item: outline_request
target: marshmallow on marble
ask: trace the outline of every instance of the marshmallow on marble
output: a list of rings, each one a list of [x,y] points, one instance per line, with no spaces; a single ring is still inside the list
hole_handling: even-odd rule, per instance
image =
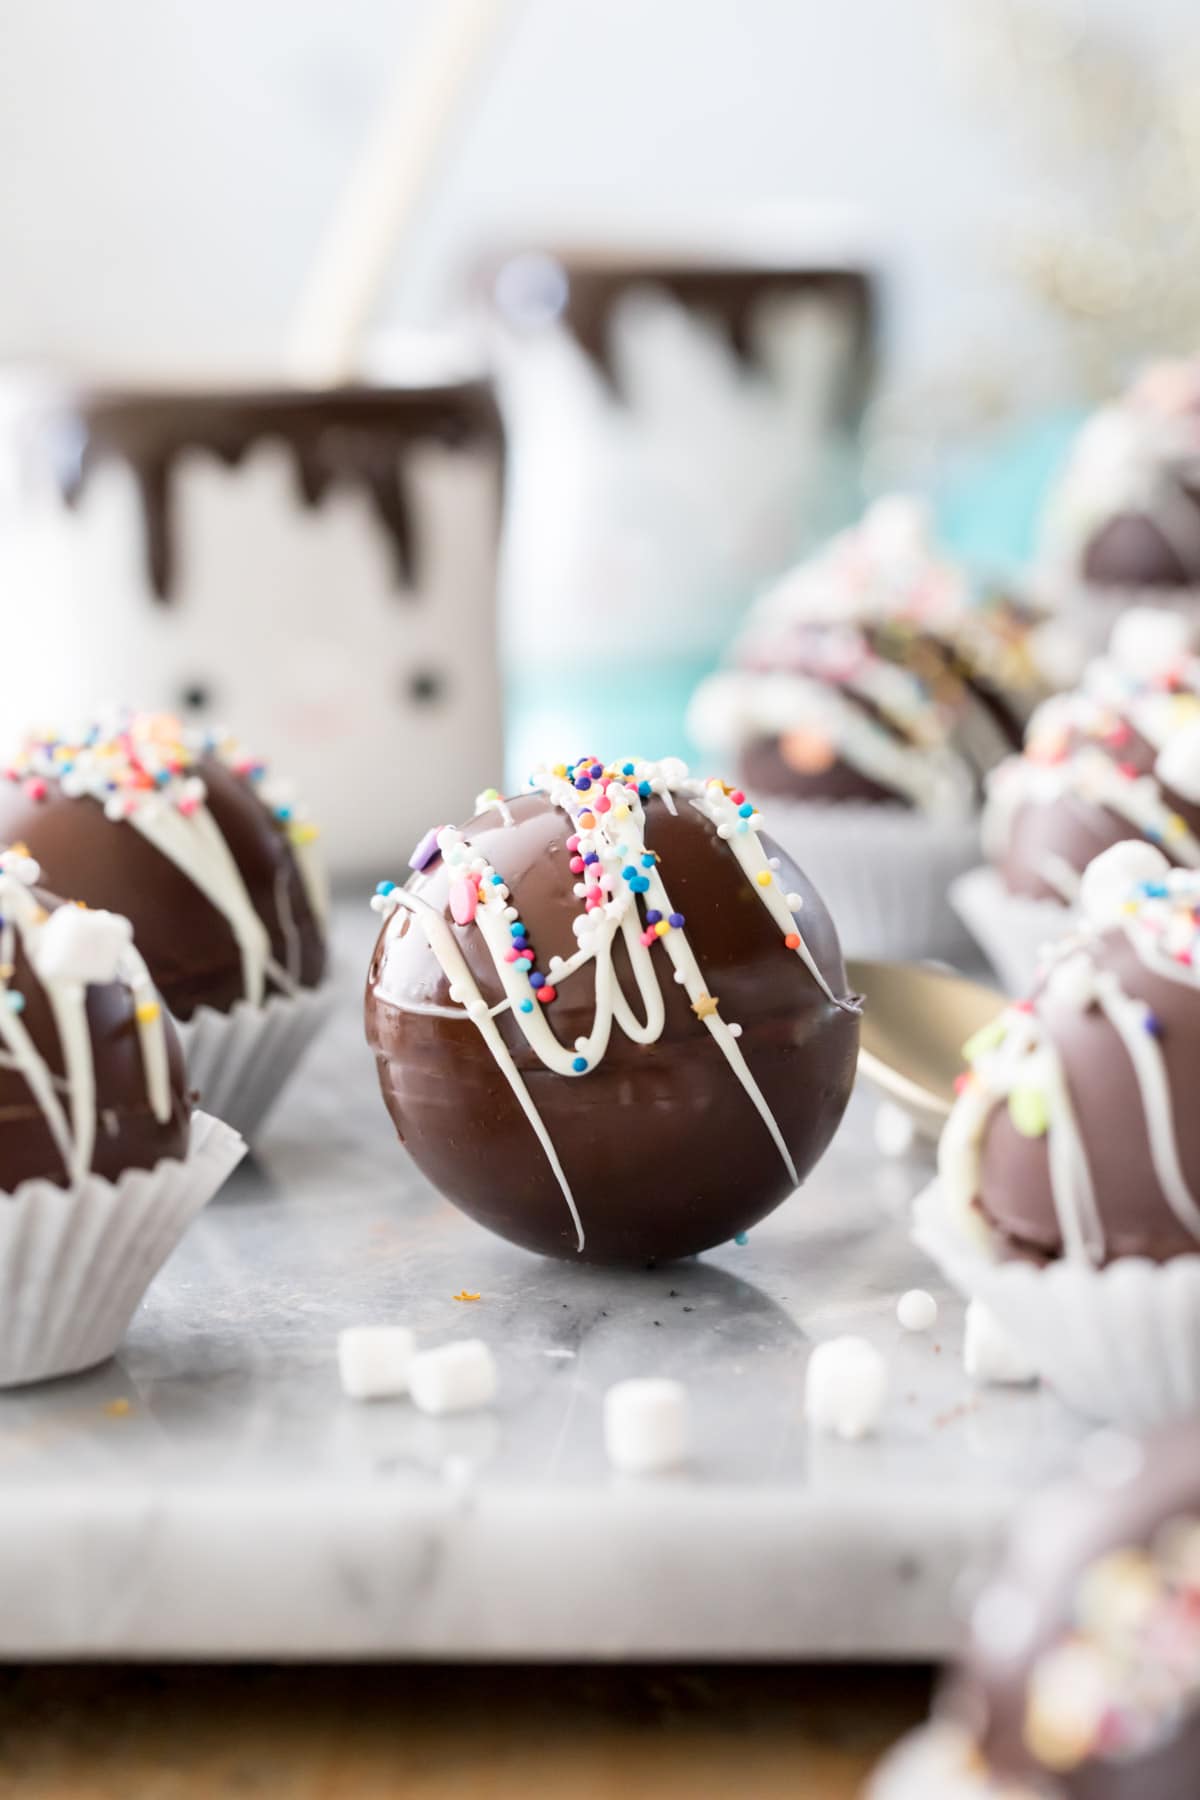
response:
[[[1200,803],[1200,721],[1195,721],[1180,728],[1169,735],[1156,760],[1155,773],[1160,783],[1184,801],[1194,804]]]
[[[1037,1371],[1029,1362],[1018,1342],[1001,1325],[989,1308],[978,1299],[971,1299],[966,1307],[963,1355],[965,1372],[971,1380],[994,1385],[1027,1385],[1037,1380]]]
[[[37,937],[35,955],[37,973],[44,983],[75,982],[82,984],[101,984],[113,982],[118,978],[124,956],[133,940],[132,925],[123,915],[103,910],[93,910],[67,903],[51,912]]]
[[[413,1357],[408,1370],[408,1386],[413,1402],[422,1412],[437,1415],[469,1410],[486,1405],[494,1398],[497,1387],[497,1371],[491,1351],[481,1339],[471,1339],[451,1343],[420,1353]]]
[[[395,1397],[408,1393],[410,1368],[415,1350],[415,1335],[410,1329],[397,1326],[350,1327],[339,1334],[338,1345],[339,1371],[343,1390],[348,1397],[361,1400]]]
[[[842,1336],[816,1345],[809,1358],[805,1387],[805,1412],[808,1423],[815,1430],[851,1441],[873,1434],[882,1416],[888,1392],[888,1368],[883,1356],[868,1340],[855,1336]]]
[[[606,1393],[604,1403],[604,1440],[609,1461],[618,1471],[635,1474],[656,1472],[679,1466],[687,1455],[687,1391],[680,1382],[664,1378],[633,1378],[615,1384]]]
[[[1194,629],[1189,619],[1164,607],[1136,607],[1129,609],[1120,616],[1111,633],[1109,653],[1113,661],[1136,678],[1149,680],[1173,667],[1192,649]]]
[[[1162,881],[1172,866],[1161,851],[1142,839],[1131,839],[1116,844],[1093,859],[1083,873],[1080,886],[1080,904],[1089,922],[1100,930],[1119,923],[1127,903],[1139,883]]]
[[[938,1307],[935,1297],[925,1290],[913,1289],[902,1294],[897,1304],[897,1320],[904,1330],[916,1333],[925,1332],[933,1327],[938,1317]]]

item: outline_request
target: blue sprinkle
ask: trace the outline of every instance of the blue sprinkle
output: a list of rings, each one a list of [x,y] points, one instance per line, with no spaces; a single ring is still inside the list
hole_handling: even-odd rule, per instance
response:
[[[650,884],[647,878],[643,876],[636,876],[629,883],[631,890],[637,893],[642,893],[648,891]]]
[[[498,886],[502,884],[502,876],[498,873],[493,873],[489,878],[491,883]]]
[[[1147,1033],[1153,1037],[1158,1037],[1161,1033],[1162,1028],[1161,1023],[1157,1016],[1148,1011],[1143,1020],[1143,1026]]]
[[[743,820],[739,820],[736,828],[737,834],[746,834],[749,830],[749,826],[747,822]]]
[[[591,765],[591,773],[593,777],[598,778],[602,777],[603,773],[603,765],[598,762]]]
[[[524,924],[519,921],[511,923],[510,929],[510,933],[513,938],[524,938],[527,934],[527,930]]]
[[[677,912],[674,912],[669,915],[669,922],[672,927],[676,929],[681,929],[685,923],[685,916]]]
[[[533,972],[529,978],[530,985],[535,991],[545,985],[545,975],[539,972]]]
[[[735,1234],[734,1243],[740,1247],[744,1247],[749,1241],[747,1231],[740,1231]]]
[[[396,884],[390,880],[383,880],[378,883],[375,890],[376,894],[381,896],[385,896],[391,893],[394,889]]]
[[[622,767],[622,773],[626,776],[632,775],[635,771],[635,765],[630,762],[626,762]]]
[[[581,775],[575,778],[574,784],[577,790],[582,792],[589,790],[592,784],[591,778],[585,775]]]
[[[647,799],[651,796],[652,790],[649,781],[643,780],[638,785],[638,793],[641,798]]]
[[[5,1000],[9,1010],[14,1013],[20,1014],[25,1008],[26,1001],[24,995],[14,990],[9,990],[5,995]]]
[[[573,1059],[572,1068],[577,1073],[581,1073],[586,1071],[588,1066],[587,1060],[582,1056],[577,1056]]]
[[[276,808],[276,817],[282,821],[286,821],[290,819],[292,815],[292,807],[286,803]]]
[[[647,852],[642,855],[641,860],[643,867],[649,868],[654,866],[656,859],[654,853]]]
[[[623,878],[627,881],[631,881],[636,877],[637,871],[633,865],[626,865],[621,872]]]
[[[661,921],[662,916],[661,912],[655,909],[648,909],[645,915],[646,925],[651,926],[656,924]]]
[[[534,1005],[533,1001],[527,998],[520,1001],[519,1008],[523,1013],[527,1013],[532,1012]]]
[[[528,973],[533,967],[532,961],[526,957],[519,957],[514,964],[514,968],[519,972]]]
[[[590,852],[585,855],[584,860],[585,864],[593,864],[599,862],[599,855],[595,852]]]
[[[754,807],[749,801],[742,803],[738,808],[738,813],[742,818],[747,819],[753,815]]]

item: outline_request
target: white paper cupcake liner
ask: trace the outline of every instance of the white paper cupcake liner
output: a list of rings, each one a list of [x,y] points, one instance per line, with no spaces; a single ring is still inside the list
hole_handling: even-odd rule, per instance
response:
[[[165,1159],[152,1169],[127,1171],[116,1183],[94,1175],[69,1190],[44,1180],[27,1181],[10,1195],[0,1194],[0,1388],[78,1372],[109,1358],[119,1346],[135,1310],[160,1267],[176,1247],[190,1221],[216,1193],[246,1151],[243,1139],[227,1125],[199,1111],[192,1115],[189,1150],[183,1161]]]
[[[302,990],[293,996],[273,996],[260,1006],[241,1000],[226,1014],[201,1006],[188,1021],[176,1021],[187,1057],[189,1081],[199,1104],[249,1138],[257,1131],[332,1008],[332,985],[328,982],[319,988]]]
[[[861,804],[800,804],[767,797],[762,804],[764,832],[788,852],[814,884],[832,915],[845,955],[890,960],[914,960],[926,957],[952,958],[969,948],[969,937],[947,899],[948,883],[978,862],[980,850],[978,823],[936,821],[898,806]]]
[[[983,1239],[969,1237],[951,1211],[937,1181],[918,1198],[914,1211],[913,1237],[963,1295],[980,1300],[1018,1343],[1040,1375],[1068,1404],[1085,1417],[1140,1431],[1200,1409],[1200,1255],[1182,1256],[1161,1264],[1125,1256],[1098,1270],[1064,1258],[1042,1266],[992,1257]]]
[[[1042,951],[1075,931],[1079,922],[1076,909],[1055,901],[1010,894],[996,870],[984,865],[958,877],[949,888],[950,905],[988,959],[1007,992],[1019,997],[1027,994],[1033,985]]]

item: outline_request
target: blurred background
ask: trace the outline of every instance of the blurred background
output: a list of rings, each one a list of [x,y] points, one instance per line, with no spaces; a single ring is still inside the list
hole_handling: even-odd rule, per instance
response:
[[[385,266],[360,363],[385,378],[404,371],[400,334],[461,322],[485,255],[499,248],[679,244],[718,260],[753,242],[760,259],[854,270],[870,280],[874,353],[862,352],[854,405],[840,413],[835,476],[805,474],[806,507],[793,532],[747,519],[737,544],[693,544],[697,562],[729,564],[696,598],[681,575],[673,620],[690,619],[688,652],[665,678],[661,641],[593,710],[625,734],[670,687],[649,753],[681,748],[685,697],[764,580],[873,494],[899,485],[929,494],[948,542],[991,570],[1017,569],[1033,550],[1038,499],[1082,411],[1150,356],[1192,350],[1200,307],[1200,57],[1189,0],[844,0],[837,6],[762,0],[515,0],[450,110],[454,114]],[[409,74],[420,85],[425,47],[445,13],[428,0],[209,0],[203,8],[136,0],[45,0],[6,8],[0,75],[0,354],[123,379],[218,381],[278,379],[299,301],[373,125]],[[501,583],[510,771],[551,746],[565,708],[544,709],[513,645],[547,629],[554,605],[585,606],[592,596],[549,554],[531,574],[530,532],[624,508],[623,543],[586,552],[612,594],[639,556],[644,592],[663,593],[663,569],[634,544],[629,493],[646,485],[639,466],[615,503],[611,431],[568,497],[548,489],[530,445],[528,383],[510,369],[503,399],[510,432],[510,536]],[[738,448],[746,413],[713,405],[710,435]],[[207,691],[208,677],[172,670],[152,698]],[[297,731],[249,719],[243,729],[286,753]],[[727,469],[688,496],[695,513],[712,512]],[[405,675],[414,693],[446,685],[433,668]],[[647,615],[640,595],[618,632]],[[558,444],[581,440],[560,418]]]

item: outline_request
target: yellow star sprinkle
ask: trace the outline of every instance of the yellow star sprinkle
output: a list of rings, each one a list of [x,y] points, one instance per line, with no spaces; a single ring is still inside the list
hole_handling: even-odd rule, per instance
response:
[[[697,1018],[701,1020],[716,1014],[719,1004],[719,999],[703,992],[692,1004],[692,1009]]]
[[[481,1296],[480,1292],[472,1292],[464,1289],[452,1297],[454,1300],[460,1302],[475,1302],[480,1300]]]
[[[160,1016],[161,1009],[158,1003],[153,1001],[146,1001],[138,1005],[136,1009],[136,1018],[139,1023],[148,1024],[155,1022]]]
[[[767,869],[763,869],[757,872],[755,879],[760,886],[765,888],[770,885],[773,879],[771,871]]]

